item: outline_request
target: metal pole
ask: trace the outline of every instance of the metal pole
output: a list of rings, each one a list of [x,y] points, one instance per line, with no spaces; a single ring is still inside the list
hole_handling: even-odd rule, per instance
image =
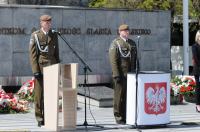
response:
[[[189,30],[188,25],[189,25],[188,21],[189,23],[188,18],[188,0],[183,0],[183,47],[184,63],[184,75],[189,75]]]

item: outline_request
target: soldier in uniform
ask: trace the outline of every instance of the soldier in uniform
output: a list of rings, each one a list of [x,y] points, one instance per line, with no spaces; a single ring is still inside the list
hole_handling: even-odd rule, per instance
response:
[[[136,45],[134,41],[128,38],[129,34],[129,26],[125,24],[123,24],[119,26],[119,34],[120,36],[113,41],[110,46],[109,51],[109,57],[111,65],[112,71],[113,82],[114,96],[114,115],[117,123],[120,124],[125,124],[126,122],[126,99],[127,79],[127,72],[134,72],[136,67],[136,55],[137,50],[136,49]]]
[[[31,37],[29,47],[30,62],[32,69],[33,74],[35,78],[35,86],[34,90],[35,96],[34,100],[35,106],[35,113],[36,119],[38,122],[38,126],[41,127],[41,125],[44,125],[44,106],[43,87],[43,67],[58,63],[60,62],[59,57],[58,37],[56,33],[52,32],[51,27],[51,21],[52,17],[48,15],[42,15],[40,18],[40,23],[41,27],[40,30],[36,31],[31,34]]]

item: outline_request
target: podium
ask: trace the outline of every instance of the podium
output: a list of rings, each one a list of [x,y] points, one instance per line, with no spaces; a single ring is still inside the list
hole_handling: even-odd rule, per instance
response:
[[[44,67],[43,72],[44,70],[44,109],[45,123],[44,128],[45,128],[51,131],[69,130],[73,130],[76,129],[76,125],[77,111],[76,113],[77,105],[77,82],[78,68],[78,64],[74,63],[70,64],[55,64],[50,66]],[[59,111],[59,99],[60,95],[62,98],[62,117],[60,120]],[[61,119],[61,126],[59,126],[60,122]]]
[[[157,71],[143,71],[145,72],[139,72],[136,80],[136,74],[130,73],[128,73],[127,78],[127,106],[126,123],[130,125],[142,126],[149,125],[155,125],[168,124],[170,121],[170,75],[171,74]],[[137,80],[138,87],[136,90],[136,82]]]

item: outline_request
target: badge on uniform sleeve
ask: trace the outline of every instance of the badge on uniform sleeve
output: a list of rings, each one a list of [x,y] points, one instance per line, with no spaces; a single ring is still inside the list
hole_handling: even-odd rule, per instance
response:
[[[31,38],[29,43],[30,45],[34,44],[34,40],[35,39]]]
[[[113,44],[110,46],[110,50],[116,49],[115,48]]]
[[[114,43],[114,40],[110,46],[110,50],[116,49],[116,47]]]

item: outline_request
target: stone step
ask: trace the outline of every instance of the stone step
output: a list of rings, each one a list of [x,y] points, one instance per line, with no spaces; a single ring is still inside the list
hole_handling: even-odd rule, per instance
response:
[[[113,105],[113,93],[114,93],[113,89],[103,86],[98,86],[94,87],[81,87],[77,88],[78,94],[78,102],[83,103],[85,103],[85,99],[86,97],[86,102],[87,106],[89,104],[94,106],[103,107],[112,107]]]

